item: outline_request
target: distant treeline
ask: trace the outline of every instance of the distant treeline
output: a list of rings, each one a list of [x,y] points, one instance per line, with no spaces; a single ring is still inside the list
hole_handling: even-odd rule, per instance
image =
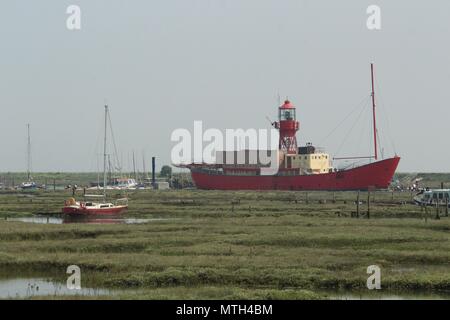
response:
[[[33,181],[41,185],[53,186],[54,183],[57,186],[65,186],[70,185],[87,186],[99,180],[103,181],[103,175],[95,172],[36,172],[32,174]],[[27,180],[27,172],[0,172],[0,183],[7,187],[16,186]],[[176,186],[185,187],[191,184],[190,173],[175,173],[171,174],[171,177],[161,176],[160,171],[156,175],[156,179],[165,179],[171,182],[175,182]],[[134,178],[134,174],[125,173],[114,175],[116,176]],[[151,172],[149,172],[147,177],[151,177]]]

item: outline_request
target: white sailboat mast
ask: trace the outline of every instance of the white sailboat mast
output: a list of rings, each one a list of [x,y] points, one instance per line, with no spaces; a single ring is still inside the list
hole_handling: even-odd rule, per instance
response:
[[[145,180],[147,177],[146,167],[145,163],[146,164],[145,158],[145,154],[144,151],[142,156],[143,166],[143,179]]]
[[[137,182],[138,180],[136,169],[135,157],[135,153],[133,149],[133,165],[134,177]]]
[[[105,113],[104,132],[104,152],[103,157],[104,155],[103,172],[103,195],[106,201],[106,194],[107,174],[106,170],[107,162],[107,123],[108,111],[108,107],[109,106],[105,105]]]
[[[27,143],[27,176],[28,182],[31,181],[31,147],[30,128],[30,124],[27,124],[27,132],[28,136]]]

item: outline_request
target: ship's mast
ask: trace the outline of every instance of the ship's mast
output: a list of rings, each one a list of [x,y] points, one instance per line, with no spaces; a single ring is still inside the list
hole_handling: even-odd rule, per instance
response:
[[[372,62],[371,65],[371,76],[372,90],[371,94],[372,98],[373,114],[373,128],[374,148],[374,159],[377,160],[377,138],[376,119],[376,112],[375,107],[376,109],[375,100],[374,81],[374,66]]]
[[[135,157],[135,153],[133,149],[133,165],[134,177],[137,182],[138,180],[136,169]]]
[[[374,150],[374,154],[370,156],[356,157],[336,157],[332,158],[335,160],[354,159],[373,159],[377,160],[378,156],[377,149],[377,137],[376,116],[376,106],[375,101],[374,80],[374,66],[372,62],[371,64],[371,87],[372,91],[371,92],[372,102],[373,124],[373,130]]]
[[[106,202],[106,194],[107,174],[106,170],[107,162],[107,123],[108,111],[108,107],[109,106],[105,105],[105,113],[104,132],[104,152],[103,157],[104,155],[103,172],[103,195]]]
[[[30,124],[27,124],[27,132],[28,136],[27,143],[27,179],[29,183],[31,180],[31,147],[30,128]]]
[[[148,176],[146,170],[146,165],[145,154],[144,151],[142,156],[143,166],[143,180],[145,180]]]

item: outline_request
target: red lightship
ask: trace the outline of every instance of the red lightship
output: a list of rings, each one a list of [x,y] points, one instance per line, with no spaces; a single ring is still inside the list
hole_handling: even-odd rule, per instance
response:
[[[373,126],[374,152],[373,156],[344,158],[348,159],[355,159],[366,158],[374,160],[367,164],[340,170],[332,167],[330,157],[327,153],[321,152],[311,144],[301,147],[297,147],[296,133],[299,128],[299,123],[296,119],[295,108],[290,101],[286,100],[284,104],[279,107],[278,121],[271,124],[280,132],[279,143],[279,168],[277,173],[273,175],[267,175],[261,174],[262,165],[258,164],[239,165],[226,163],[222,164],[214,164],[194,163],[184,166],[190,169],[193,180],[198,189],[236,190],[353,190],[384,189],[388,188],[400,160],[397,155],[389,159],[378,160],[377,147],[377,135],[376,122],[373,65],[371,65]],[[234,152],[234,160],[238,152]]]

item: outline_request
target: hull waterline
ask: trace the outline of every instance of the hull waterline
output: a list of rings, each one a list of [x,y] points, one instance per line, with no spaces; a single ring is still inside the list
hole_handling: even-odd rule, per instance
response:
[[[76,216],[103,216],[101,215],[110,216],[118,215],[120,214],[127,210],[129,208],[126,206],[119,206],[111,208],[83,208],[75,206],[65,206],[67,207],[63,207],[62,211],[64,214]]]

